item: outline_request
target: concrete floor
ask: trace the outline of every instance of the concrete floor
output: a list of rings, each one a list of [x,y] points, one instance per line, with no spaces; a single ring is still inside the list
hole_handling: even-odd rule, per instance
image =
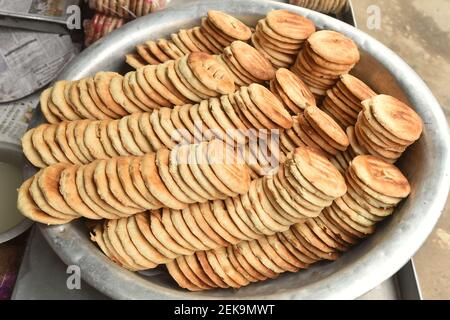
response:
[[[450,0],[353,0],[358,27],[384,43],[403,58],[424,80],[429,86],[440,103],[450,125],[450,91],[448,85],[450,70]],[[450,200],[433,233],[414,257],[424,299],[450,299]],[[369,17],[368,8],[374,4],[381,9],[381,25],[379,30],[370,29],[367,23]]]

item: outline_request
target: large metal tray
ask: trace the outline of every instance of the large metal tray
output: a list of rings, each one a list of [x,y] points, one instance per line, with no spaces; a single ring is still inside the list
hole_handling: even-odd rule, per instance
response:
[[[150,37],[155,38],[166,36],[182,27],[193,26],[210,9],[225,10],[252,25],[271,9],[285,8],[306,16],[314,21],[319,28],[337,30],[351,37],[360,47],[363,58],[353,72],[380,92],[391,94],[412,104],[424,121],[424,133],[420,140],[406,152],[399,164],[404,173],[408,176],[412,186],[411,196],[399,206],[394,216],[380,225],[378,232],[351,250],[335,263],[321,263],[308,270],[293,274],[286,274],[277,279],[251,285],[238,291],[226,290],[192,293],[177,288],[167,275],[155,270],[146,275],[129,272],[107,260],[89,239],[86,229],[80,221],[61,226],[41,227],[45,238],[65,263],[80,266],[83,279],[91,285],[110,297],[126,299],[191,299],[200,298],[223,299],[328,299],[332,298],[353,299],[369,291],[398,271],[419,248],[431,231],[440,215],[449,191],[450,171],[448,127],[442,110],[430,91],[414,71],[393,52],[369,36],[345,23],[316,12],[275,2],[252,0],[232,0],[228,1],[203,1],[183,7],[176,7],[154,15],[141,18],[116,31],[85,51],[65,69],[60,78],[77,79],[100,70],[124,71],[123,55],[132,50],[135,44],[142,42]],[[36,114],[34,124],[43,121],[42,114]],[[25,169],[29,175],[35,172],[31,166]]]

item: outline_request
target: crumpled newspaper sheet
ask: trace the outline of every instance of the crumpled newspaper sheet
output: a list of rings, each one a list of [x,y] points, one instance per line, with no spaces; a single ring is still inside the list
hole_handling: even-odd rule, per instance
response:
[[[63,67],[75,56],[78,51],[77,46],[73,44],[69,35],[63,35],[23,30],[4,27],[0,27],[0,103],[16,100],[28,95],[43,87],[53,80]]]
[[[40,91],[32,95],[26,97],[17,101],[6,103],[0,103],[0,141],[7,142],[19,145],[21,144],[21,139],[26,131],[34,109],[38,105],[39,101]]]

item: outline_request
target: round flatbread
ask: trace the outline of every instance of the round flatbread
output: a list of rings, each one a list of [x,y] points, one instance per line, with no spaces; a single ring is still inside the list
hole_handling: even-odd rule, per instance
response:
[[[333,63],[348,65],[352,65],[358,62],[360,58],[359,50],[355,43],[349,38],[338,32],[329,30],[324,30],[313,33],[307,40],[312,50],[321,57]]]
[[[369,100],[372,113],[377,121],[388,131],[393,135],[401,139],[412,142],[417,140],[421,136],[423,126],[422,121],[418,114],[406,104],[395,98],[387,95],[379,95]]]
[[[73,219],[60,219],[50,216],[38,208],[36,204],[30,194],[29,189],[33,181],[34,177],[32,177],[24,182],[21,186],[18,191],[17,207],[20,212],[26,217],[34,221],[49,225],[55,225],[64,224],[68,222]]]
[[[26,158],[36,167],[40,168],[44,168],[48,165],[42,160],[42,158],[39,153],[35,148],[33,145],[32,140],[32,136],[36,128],[32,128],[34,129],[29,130],[23,135],[21,139],[22,149]]]
[[[358,178],[366,185],[373,189],[377,192],[392,197],[403,198],[409,195],[411,190],[408,181],[398,168],[391,164],[385,162],[377,157],[365,155],[366,156],[359,156],[352,160],[350,165]]]
[[[157,169],[156,162],[156,154],[148,154],[141,158],[141,163],[140,170],[144,181],[146,186],[152,195],[167,207],[174,209],[182,209],[188,206],[186,203],[181,202],[173,196],[162,181]]]
[[[258,84],[253,84],[248,87],[248,93],[252,101],[258,108],[262,112],[270,119],[275,123],[282,128],[287,129],[292,127],[292,118],[289,113],[278,99],[266,88]]]
[[[34,148],[41,158],[46,164],[47,165],[51,165],[57,163],[58,163],[58,161],[53,155],[49,147],[45,141],[43,136],[44,132],[50,125],[48,124],[42,124],[35,128],[32,133],[31,138],[32,143]]]
[[[287,10],[272,10],[267,14],[266,19],[267,23],[273,31],[285,37],[297,40],[303,40],[307,39],[310,35],[314,33],[316,29],[314,23],[310,20],[302,16]]]
[[[207,15],[208,19],[215,27],[226,35],[238,40],[246,41],[250,39],[251,33],[251,29],[244,24],[239,20],[223,12],[214,10],[209,10]]]
[[[226,68],[222,65],[212,56],[206,53],[198,52],[192,52],[188,57],[188,65],[192,72],[203,85],[209,89],[213,91],[217,92],[221,94],[227,94],[231,93],[235,91],[235,86],[231,76]]]

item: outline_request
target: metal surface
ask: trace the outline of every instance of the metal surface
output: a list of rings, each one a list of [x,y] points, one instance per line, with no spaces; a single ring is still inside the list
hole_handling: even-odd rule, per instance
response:
[[[397,281],[397,287],[402,288],[401,293],[401,299],[406,300],[421,300],[423,299],[415,267],[413,260],[410,260],[402,269],[403,272],[401,272],[396,275]]]
[[[392,277],[382,283],[378,286],[359,298],[359,300],[422,300],[421,290],[419,286],[413,260],[410,260]]]
[[[369,36],[347,24],[319,13],[280,3],[252,0],[233,1],[203,1],[183,7],[172,8],[156,14],[138,19],[117,30],[85,51],[67,67],[60,77],[66,79],[78,79],[101,70],[125,71],[124,54],[133,50],[134,46],[148,39],[149,35],[153,38],[165,37],[181,28],[198,24],[200,18],[210,9],[225,10],[252,25],[271,9],[285,8],[303,15],[313,20],[319,28],[337,30],[352,38],[361,49],[362,59],[353,72],[369,83],[376,91],[391,94],[411,104],[424,120],[424,131],[420,140],[406,152],[399,163],[401,169],[407,175],[412,187],[411,196],[398,207],[394,216],[381,223],[376,233],[351,250],[335,263],[320,263],[310,269],[294,274],[285,274],[275,280],[254,284],[239,290],[219,290],[207,292],[192,293],[179,289],[169,277],[156,271],[146,276],[126,271],[108,260],[89,239],[85,226],[79,221],[67,225],[50,227],[41,226],[44,235],[53,248],[65,263],[79,265],[82,270],[83,279],[108,296],[123,299],[193,299],[198,298],[227,299],[354,299],[369,291],[390,277],[408,261],[423,243],[432,230],[443,209],[449,191],[450,169],[448,125],[439,105],[428,88],[415,72],[391,50]],[[42,115],[37,113],[36,122],[43,121]],[[31,166],[27,170],[29,176],[35,172]]]
[[[4,16],[0,15],[0,26],[7,27],[23,29],[42,32],[60,34],[69,34],[69,32],[65,25],[56,23],[49,22],[38,20],[23,19],[12,17]]]
[[[55,253],[45,240],[40,232],[39,228],[34,227],[31,231],[24,254],[22,262],[11,299],[16,300],[41,300],[45,299],[58,300],[93,300],[106,299],[108,298],[90,286],[85,282],[81,280],[80,288],[69,289],[67,285],[67,279],[72,273],[67,274],[67,266]]]
[[[356,18],[353,5],[351,0],[347,0],[347,3],[345,8],[337,17],[337,18],[350,24],[356,28],[357,28]]]
[[[14,289],[12,296],[12,300],[33,300],[37,299],[54,300],[78,300],[107,299],[109,298],[85,282],[81,281],[80,287],[75,289],[69,289],[66,284],[68,279],[73,273],[67,273],[67,266],[55,253],[45,240],[38,228],[34,228],[31,233]],[[413,263],[410,260],[405,266],[400,269],[398,273],[381,284],[376,288],[358,298],[362,300],[417,300],[421,299],[419,288],[415,285],[417,282],[415,276]]]
[[[9,143],[0,141],[0,162],[7,163],[17,167],[17,168],[21,169],[24,162],[23,155],[22,151],[20,147],[14,144]],[[34,222],[26,218],[14,227],[0,234],[0,243],[5,242],[14,238],[26,231]]]

